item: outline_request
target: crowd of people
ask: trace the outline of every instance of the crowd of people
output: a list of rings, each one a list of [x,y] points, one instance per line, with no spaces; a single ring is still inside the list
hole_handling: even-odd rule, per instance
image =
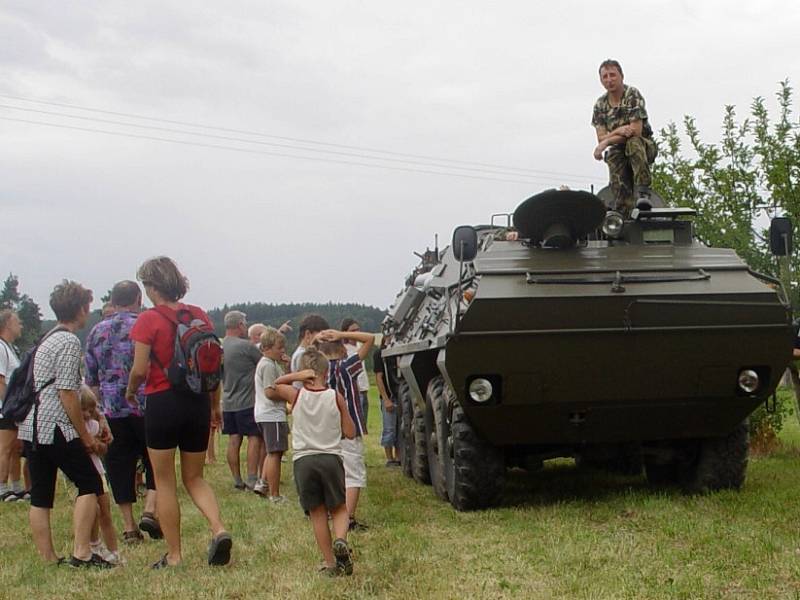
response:
[[[297,326],[298,346],[290,358],[286,352],[289,321],[277,328],[258,323],[248,326],[246,314],[233,310],[224,315],[225,336],[218,343],[222,355],[221,384],[204,392],[175,378],[175,367],[187,327],[213,331],[213,325],[203,308],[182,302],[190,286],[172,259],[162,256],[145,261],[137,271],[137,281],[116,282],[101,321],[90,330],[83,349],[76,333],[87,325],[93,293],[74,281],[65,280],[54,288],[49,301],[58,323],[31,349],[31,375],[37,401],[22,422],[0,417],[0,499],[3,503],[28,501],[32,541],[44,561],[72,566],[106,569],[126,563],[120,545],[164,539],[167,551],[151,566],[155,569],[173,568],[183,560],[176,466],[178,452],[182,485],[207,522],[211,534],[206,556],[209,565],[227,565],[231,559],[234,538],[223,522],[215,491],[203,475],[210,441],[219,425],[228,441],[226,456],[235,489],[259,495],[272,505],[287,503],[281,491],[281,471],[291,444],[292,469],[300,506],[308,517],[323,561],[318,571],[331,576],[353,574],[353,560],[347,534],[368,527],[356,517],[361,491],[367,483],[363,436],[367,435],[368,381],[363,363],[372,352],[384,424],[381,440],[388,467],[397,466],[396,435],[399,412],[395,405],[394,365],[382,359],[373,334],[362,332],[356,320],[348,318],[335,330],[319,315],[306,315]],[[50,521],[59,470],[75,487],[72,556],[58,556],[53,543]],[[19,368],[21,356],[15,344],[23,329],[18,315],[12,310],[0,310],[0,400],[24,373]],[[106,482],[122,521],[122,538],[116,531]],[[136,520],[137,487],[142,487],[143,510]],[[142,287],[153,308],[142,310]],[[239,456],[246,438],[245,474]]]

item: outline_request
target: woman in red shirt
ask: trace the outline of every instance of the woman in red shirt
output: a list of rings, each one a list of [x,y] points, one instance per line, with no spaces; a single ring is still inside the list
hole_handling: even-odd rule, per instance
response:
[[[208,521],[213,536],[208,549],[208,564],[223,565],[229,563],[232,540],[221,520],[214,489],[202,478],[211,422],[220,423],[219,398],[217,394],[198,394],[182,389],[173,389],[165,372],[172,359],[177,326],[164,314],[154,309],[141,312],[129,335],[135,343],[134,360],[126,392],[126,401],[136,404],[135,392],[144,380],[146,398],[145,427],[148,450],[156,481],[158,517],[169,551],[152,566],[158,568],[178,565],[181,561],[180,517],[175,468],[176,448],[180,450],[181,476],[185,488],[195,504]],[[173,311],[188,310],[194,319],[199,319],[211,325],[209,318],[201,308],[179,302],[188,290],[188,281],[170,258],[162,256],[145,261],[136,274],[154,306]]]

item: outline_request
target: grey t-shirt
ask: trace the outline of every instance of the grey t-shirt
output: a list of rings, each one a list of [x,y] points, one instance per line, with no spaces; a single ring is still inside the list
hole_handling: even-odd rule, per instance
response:
[[[19,365],[19,359],[14,348],[4,340],[0,338],[0,375],[4,377],[6,386],[8,385],[10,377],[13,372]],[[0,415],[3,398],[0,396]]]
[[[290,366],[291,372],[297,372],[301,370],[300,364],[300,360],[307,349],[301,345],[299,345],[294,352],[291,358]],[[304,383],[295,381],[293,385],[297,390],[302,389]]]
[[[261,353],[258,348],[247,340],[238,337],[226,336],[223,340],[224,366],[223,393],[223,411],[233,412],[253,408],[255,401],[254,375],[256,367],[261,358]]]
[[[283,375],[283,370],[273,359],[266,357],[262,357],[256,369],[255,376],[255,391],[256,399],[254,411],[255,422],[287,422],[287,412],[286,403],[282,401],[274,401],[269,399],[265,393],[266,388],[272,385],[277,378]]]

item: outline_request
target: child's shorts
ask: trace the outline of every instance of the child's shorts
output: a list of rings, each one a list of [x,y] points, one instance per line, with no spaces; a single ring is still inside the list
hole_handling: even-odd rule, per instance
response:
[[[288,449],[288,443],[289,427],[287,422],[258,422],[257,424],[265,444],[267,453],[286,452]]]
[[[345,474],[345,482],[346,488],[365,488],[367,485],[367,476],[366,467],[364,459],[364,451],[363,440],[360,436],[353,439],[341,439],[341,445]]]
[[[341,457],[333,454],[313,454],[299,458],[293,462],[294,477],[299,499],[301,506],[306,513],[324,504],[330,511],[346,502],[344,469]]]

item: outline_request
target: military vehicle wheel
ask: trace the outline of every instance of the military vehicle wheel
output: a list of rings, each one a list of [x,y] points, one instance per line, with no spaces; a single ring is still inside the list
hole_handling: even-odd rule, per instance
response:
[[[427,439],[427,435],[425,423],[425,406],[418,406],[416,402],[412,402],[413,408],[412,435],[412,472],[414,479],[420,483],[427,485],[431,483],[428,462]]]
[[[410,478],[412,477],[412,430],[413,412],[411,394],[408,385],[405,381],[400,381],[398,388],[398,402],[396,408],[400,413],[397,425],[398,426],[397,437],[398,460],[400,461],[402,470],[405,475]]]
[[[445,384],[442,376],[436,376],[429,384],[426,395],[425,425],[427,434],[427,447],[428,465],[431,483],[437,496],[444,500],[448,500],[444,468],[444,460],[440,450],[444,448],[444,424],[441,417],[446,403],[445,398]]]
[[[496,505],[499,501],[503,490],[505,469],[503,452],[481,439],[472,427],[459,403],[451,396],[442,402],[439,417],[442,423],[442,432],[445,441],[440,455],[443,459],[447,496],[454,508],[461,511],[481,509]]]
[[[718,438],[708,438],[699,441],[696,458],[691,462],[681,474],[684,488],[691,493],[703,493],[726,489],[739,490],[744,483],[748,459],[749,441],[748,423],[746,419],[732,432],[726,436]]]

